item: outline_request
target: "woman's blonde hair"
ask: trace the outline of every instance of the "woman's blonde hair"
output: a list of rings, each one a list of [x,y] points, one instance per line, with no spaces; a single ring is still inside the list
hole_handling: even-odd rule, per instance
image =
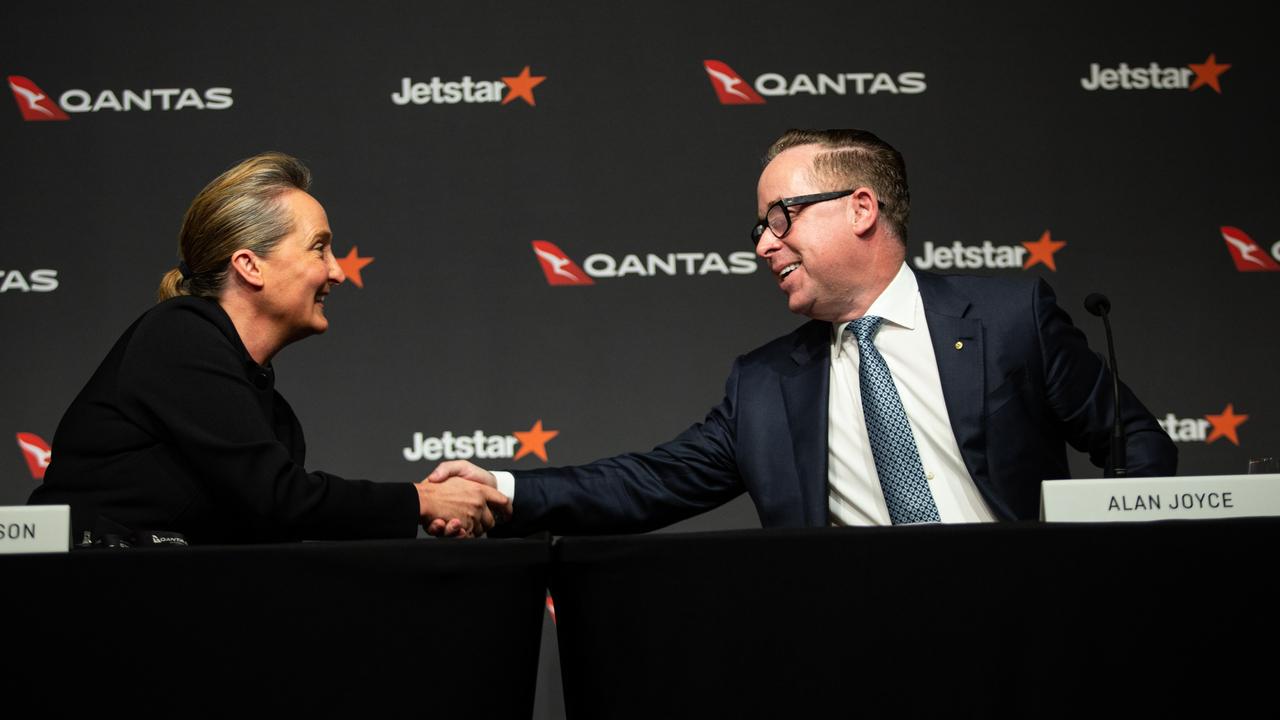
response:
[[[293,189],[308,191],[311,180],[310,170],[297,159],[279,152],[265,152],[242,161],[213,180],[197,195],[186,212],[179,237],[179,264],[164,275],[157,291],[157,300],[162,301],[178,296],[219,297],[226,282],[232,254],[241,249],[248,249],[259,255],[267,256],[279,240],[292,231],[292,219],[279,201],[281,194]]]

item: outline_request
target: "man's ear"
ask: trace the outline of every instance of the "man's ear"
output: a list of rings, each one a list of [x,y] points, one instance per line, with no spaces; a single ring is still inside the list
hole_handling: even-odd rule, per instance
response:
[[[874,191],[864,186],[856,189],[849,199],[848,210],[850,222],[856,235],[862,237],[875,228],[877,224],[879,215],[879,206],[878,199]]]
[[[253,251],[246,248],[243,248],[234,252],[230,259],[230,264],[233,272],[239,280],[256,289],[261,289],[264,285],[262,261]]]

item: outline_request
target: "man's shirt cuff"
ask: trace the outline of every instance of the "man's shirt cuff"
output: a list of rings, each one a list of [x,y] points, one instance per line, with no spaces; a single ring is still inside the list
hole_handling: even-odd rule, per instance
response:
[[[498,490],[504,494],[510,500],[514,501],[515,485],[514,477],[512,473],[504,471],[490,471],[495,478]]]

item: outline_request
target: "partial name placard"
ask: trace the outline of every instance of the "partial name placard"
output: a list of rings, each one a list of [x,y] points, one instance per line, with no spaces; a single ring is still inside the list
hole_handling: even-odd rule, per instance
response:
[[[68,552],[71,546],[70,537],[70,507],[66,505],[40,505],[36,506],[0,506],[0,554],[33,553],[55,553]]]
[[[1238,475],[1138,478],[1117,478],[1043,481],[1042,486],[1041,519],[1046,521],[1077,522],[1138,521],[1174,519],[1205,519],[1258,516],[1280,516],[1280,474]]]

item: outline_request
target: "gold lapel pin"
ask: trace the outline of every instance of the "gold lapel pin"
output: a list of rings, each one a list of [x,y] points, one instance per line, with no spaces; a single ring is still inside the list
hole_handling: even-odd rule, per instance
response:
[[[954,345],[954,346],[956,350],[960,350],[962,349],[964,345],[962,341],[957,340]]]

